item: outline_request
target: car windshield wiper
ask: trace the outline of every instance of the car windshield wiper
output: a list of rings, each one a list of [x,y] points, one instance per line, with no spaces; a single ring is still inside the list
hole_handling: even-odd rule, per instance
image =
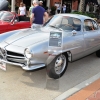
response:
[[[49,26],[60,30],[61,32],[62,30],[62,29],[53,25],[49,25]]]
[[[49,26],[55,28],[59,28],[53,25],[49,25]]]

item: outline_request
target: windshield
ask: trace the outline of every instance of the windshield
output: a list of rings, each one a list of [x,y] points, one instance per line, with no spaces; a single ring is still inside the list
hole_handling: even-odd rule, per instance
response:
[[[12,13],[8,12],[1,11],[0,14],[0,20],[7,21],[7,22],[11,22],[11,21],[14,17],[14,15]]]
[[[73,30],[80,31],[81,29],[81,23],[80,19],[75,18],[73,17],[65,16],[55,15],[55,16],[48,20],[47,24],[46,22],[44,26],[46,27],[47,26],[55,28],[60,28],[64,30],[68,30],[72,31]]]
[[[0,0],[0,2],[1,2],[5,0]]]

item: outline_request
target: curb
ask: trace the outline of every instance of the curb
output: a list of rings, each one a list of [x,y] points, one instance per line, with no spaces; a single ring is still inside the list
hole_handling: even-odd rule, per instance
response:
[[[95,81],[100,78],[100,73],[97,74],[90,78],[81,83],[70,89],[60,95],[53,100],[63,100],[67,98],[77,92],[83,88],[87,86]]]

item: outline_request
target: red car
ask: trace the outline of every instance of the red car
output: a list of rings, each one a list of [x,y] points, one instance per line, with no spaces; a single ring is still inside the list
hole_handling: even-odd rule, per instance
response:
[[[27,28],[31,27],[29,20],[30,20],[29,17],[21,16],[19,16],[15,13],[7,11],[0,11],[0,34],[4,32],[15,30],[20,29]]]

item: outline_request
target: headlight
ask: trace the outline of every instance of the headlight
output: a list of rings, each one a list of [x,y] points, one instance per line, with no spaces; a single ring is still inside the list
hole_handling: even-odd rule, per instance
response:
[[[32,56],[31,51],[30,53],[29,49],[25,49],[25,55],[27,58],[31,58]]]

